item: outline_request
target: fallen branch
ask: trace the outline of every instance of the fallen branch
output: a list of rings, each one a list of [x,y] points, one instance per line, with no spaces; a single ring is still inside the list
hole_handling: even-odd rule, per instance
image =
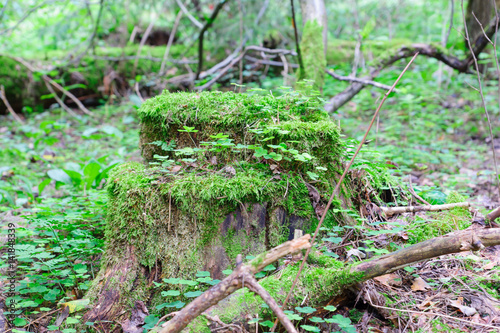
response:
[[[15,120],[24,125],[25,124],[23,120],[17,115],[11,106],[6,96],[4,86],[0,86],[0,100],[1,98],[6,107],[9,112],[13,116]]]
[[[116,62],[131,60],[139,59],[152,61],[155,62],[162,62],[163,60],[164,59],[155,57],[147,56],[123,56],[119,57],[105,56],[94,56],[91,58],[98,60],[104,60]],[[183,60],[169,59],[168,62],[170,62],[174,64],[195,64],[198,62],[194,60]]]
[[[352,268],[354,272],[364,272],[363,280],[366,280],[396,271],[396,270],[417,262],[439,256],[449,254],[465,251],[478,251],[485,247],[500,245],[500,228],[492,228],[474,229],[470,229],[464,230],[451,233],[422,242],[414,245],[366,262],[363,262]]]
[[[50,93],[54,96],[54,98],[56,101],[61,107],[62,108],[72,116],[76,117],[77,115],[74,111],[69,108],[57,94],[52,87],[48,82],[44,81],[45,84]]]
[[[276,314],[282,323],[289,332],[297,332],[293,325],[273,299],[258,283],[255,279],[254,275],[270,264],[287,255],[295,253],[301,250],[310,248],[310,234],[284,243],[267,252],[261,254],[247,264],[241,265],[241,256],[239,255],[237,259],[237,267],[233,273],[198,297],[181,310],[169,321],[162,325],[161,333],[174,333],[179,332],[183,329],[193,320],[206,310],[231,294],[237,290],[246,286],[251,290],[259,294]]]
[[[386,90],[389,90],[391,87],[387,85],[383,84],[370,80],[359,78],[354,77],[342,76],[328,70],[324,71],[334,78],[338,80],[343,81],[355,82],[360,83],[364,85],[369,85]]]
[[[458,207],[469,208],[470,204],[467,202],[459,202],[457,203],[441,205],[414,206],[402,207],[380,207],[380,210],[383,211],[386,216],[390,216],[398,214],[406,213],[427,212],[439,212],[437,211],[452,209]]]
[[[425,44],[414,44],[410,46],[403,46],[393,54],[379,62],[377,66],[370,71],[370,74],[363,78],[363,80],[372,80],[379,75],[382,70],[402,59],[411,57],[418,53],[423,56],[436,59],[461,73],[471,73],[470,66],[478,55],[483,51],[498,28],[498,23],[495,17],[490,23],[489,27],[484,34],[479,36],[476,40],[473,46],[466,57],[461,60],[459,58],[445,54],[444,50],[437,46]],[[325,110],[330,113],[334,112],[348,102],[366,86],[358,82],[354,82],[342,92],[332,97],[325,106]]]
[[[398,207],[380,207],[381,211],[383,211],[386,216],[392,216],[398,214],[410,212],[433,211],[449,210],[457,207],[468,208],[471,206],[468,202],[459,202],[461,203],[456,203],[437,205],[416,206]]]
[[[71,93],[60,85],[45,74],[42,74],[42,79],[46,82],[50,84],[73,100],[80,110],[88,115],[93,115],[81,102],[78,98],[77,98]],[[34,73],[34,72],[38,72],[36,69],[24,60],[21,58],[8,56],[11,58],[25,66],[28,70]]]
[[[489,221],[493,221],[497,218],[500,217],[500,207],[497,207],[496,209],[492,211],[486,216]]]
[[[250,46],[246,48],[224,68],[218,73],[218,75],[205,84],[199,87],[195,87],[196,90],[204,90],[210,87],[226,74],[228,70],[234,66],[245,56],[247,52],[252,50],[259,51],[271,54],[292,55],[297,55],[294,51],[283,49],[271,49],[255,46]]]
[[[407,266],[436,257],[466,251],[474,251],[500,244],[500,228],[492,228],[474,227],[466,230],[458,231],[434,238],[391,253],[352,265],[348,265],[341,268],[330,268],[322,266],[316,267],[310,264],[302,277],[301,284],[317,283],[310,280],[320,274],[327,275],[331,277],[338,276],[329,280],[329,284],[324,286],[322,291],[320,284],[313,287],[318,292],[308,301],[307,306],[316,307],[325,303],[316,301],[318,298],[324,300],[338,297],[352,286],[375,277],[390,273]],[[227,313],[232,310],[233,316],[227,321],[237,320],[248,313],[261,314],[260,301],[249,300],[249,295],[242,293],[234,295],[232,299],[221,303],[211,310],[212,313]],[[304,297],[304,290],[298,289],[293,292],[293,303],[289,304],[292,308],[301,304]],[[268,276],[261,281],[261,285],[275,285],[276,276]],[[286,291],[288,282],[283,282],[283,287],[271,290],[278,295],[282,295]],[[233,311],[234,304],[240,304],[244,301],[249,306],[236,313]],[[295,271],[296,267],[288,266],[284,268]],[[336,286],[335,291],[331,292],[332,285]],[[354,277],[346,280],[347,276]],[[323,291],[330,290],[330,294]],[[269,279],[273,281],[265,281]]]

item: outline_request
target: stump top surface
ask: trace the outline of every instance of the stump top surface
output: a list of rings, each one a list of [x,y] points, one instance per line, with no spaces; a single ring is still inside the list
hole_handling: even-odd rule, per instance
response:
[[[296,93],[281,96],[249,94],[245,93],[223,92],[208,92],[194,93],[184,92],[172,93],[165,91],[164,93],[148,100],[142,105],[138,112],[142,122],[163,122],[179,124],[184,124],[188,123],[193,125],[207,123],[220,123],[225,126],[232,127],[259,121],[268,122],[278,118],[282,121],[289,121],[293,120],[310,121],[327,120],[328,116],[321,108],[319,99],[315,97],[306,97]]]

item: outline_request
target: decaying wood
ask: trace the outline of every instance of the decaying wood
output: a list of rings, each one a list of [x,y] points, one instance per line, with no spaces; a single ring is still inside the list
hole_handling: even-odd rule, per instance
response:
[[[291,332],[296,332],[293,325],[268,293],[262,290],[253,276],[267,266],[287,255],[296,253],[301,250],[310,248],[310,234],[303,237],[286,242],[265,253],[261,254],[247,264],[243,265],[237,261],[237,267],[233,273],[198,297],[175,315],[171,320],[164,324],[161,333],[172,333],[179,332],[189,324],[194,319],[210,307],[214,305],[237,290],[245,286],[249,287],[252,291],[256,292],[266,301],[276,314],[284,326]]]
[[[491,246],[500,245],[500,228],[485,228],[479,227],[455,232],[428,240],[383,256],[374,258],[369,261],[364,261],[350,267],[351,274],[363,273],[358,282],[366,281],[375,277],[390,273],[409,265],[443,255],[458,253],[464,251],[474,251]],[[245,297],[242,295],[238,295],[229,302],[218,304],[216,312],[224,312],[235,303],[240,303],[239,297]],[[245,313],[258,313],[259,308],[245,308]],[[236,313],[232,319],[236,320],[241,317],[243,313]],[[345,285],[341,288],[348,292],[350,285]]]
[[[417,262],[439,256],[449,254],[465,251],[476,251],[483,248],[500,244],[500,228],[483,228],[479,229],[470,228],[470,229],[451,233],[425,241],[369,261],[361,263],[354,267],[352,271],[364,273],[363,279],[367,280],[382,275],[390,273],[396,270]]]
[[[398,214],[410,212],[433,211],[449,210],[458,207],[469,208],[470,204],[467,202],[460,202],[462,203],[457,203],[437,205],[416,206],[398,207],[380,207],[381,211],[387,216],[390,216]]]
[[[410,46],[404,46],[386,58],[379,62],[377,66],[371,70],[370,74],[363,78],[363,80],[372,80],[379,75],[382,70],[402,59],[411,57],[418,53],[424,56],[437,59],[445,64],[461,73],[471,73],[470,65],[474,62],[474,56],[478,56],[486,47],[491,39],[495,34],[500,24],[495,18],[491,20],[488,28],[483,35],[481,35],[476,39],[472,49],[463,60],[453,56],[447,55],[443,49],[437,46],[425,44],[414,44]],[[348,102],[367,85],[356,82],[354,82],[342,92],[332,97],[325,106],[326,111],[332,113]]]
[[[6,107],[9,112],[13,116],[15,120],[22,124],[24,124],[24,122],[15,112],[11,106],[6,96],[4,86],[2,86],[4,85],[0,86],[0,99],[2,100]]]
[[[500,207],[497,207],[496,209],[492,211],[488,214],[487,215],[488,220],[493,221],[497,218],[500,217]]]
[[[71,93],[56,82],[49,77],[43,73],[42,78],[43,80],[57,89],[66,95],[75,102],[75,103],[79,108],[82,111],[88,115],[94,115],[81,103],[82,102]],[[18,57],[11,57],[11,58],[25,66],[29,71],[33,72],[37,72],[37,70],[32,66],[24,60]]]

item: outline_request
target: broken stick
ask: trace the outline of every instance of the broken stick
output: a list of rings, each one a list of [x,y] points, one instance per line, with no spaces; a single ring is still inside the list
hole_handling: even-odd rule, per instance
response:
[[[436,211],[447,210],[452,209],[458,207],[469,208],[470,204],[467,202],[461,202],[459,203],[446,204],[438,205],[414,206],[402,207],[380,207],[381,211],[387,216],[409,212],[432,211]]]

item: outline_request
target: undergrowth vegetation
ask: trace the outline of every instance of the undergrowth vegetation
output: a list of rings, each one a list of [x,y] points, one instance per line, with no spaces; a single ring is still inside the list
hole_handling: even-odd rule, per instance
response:
[[[98,330],[97,323],[84,322],[80,311],[98,294],[88,293],[105,263],[125,257],[123,244],[131,244],[144,254],[137,262],[150,270],[162,258],[183,258],[173,269],[190,271],[184,276],[165,276],[137,291],[137,295],[149,288],[155,292],[143,332],[153,329],[164,315],[180,309],[219,280],[203,269],[195,248],[174,242],[158,244],[164,234],[151,227],[160,222],[170,227],[172,214],[201,217],[195,222],[207,224],[200,235],[189,228],[192,243],[198,236],[206,246],[227,214],[248,209],[250,203],[269,204],[301,219],[304,233],[313,233],[318,223],[318,212],[310,203],[315,193],[325,203],[362,137],[383,91],[368,87],[332,116],[318,111],[330,97],[344,90],[348,85],[326,75],[322,93],[314,91],[310,81],[292,91],[293,74],[280,75],[275,71],[242,62],[239,72],[231,72],[212,87],[226,92],[182,93],[166,92],[144,102],[138,97],[154,85],[164,48],[144,46],[142,58],[133,77],[124,86],[145,88],[119,101],[97,98],[101,105],[92,109],[92,115],[70,116],[56,104],[41,113],[42,102],[54,96],[45,92],[36,108],[24,107],[27,124],[20,125],[7,117],[0,117],[0,218],[4,222],[0,234],[6,240],[9,232],[6,226],[15,226],[16,292],[2,301],[15,304],[15,310],[2,313],[13,318],[14,332],[23,332],[43,322],[49,331],[68,333]],[[349,311],[321,303],[339,291],[337,283],[353,283],[360,277],[341,274],[350,264],[471,226],[472,215],[462,207],[439,213],[407,214],[386,222],[373,207],[415,205],[410,188],[432,205],[470,201],[485,207],[494,192],[496,181],[485,114],[472,75],[455,73],[433,59],[419,57],[384,106],[359,156],[355,159],[341,192],[350,206],[336,200],[328,214],[298,289],[304,303],[285,312],[299,329],[318,333],[323,326],[343,332],[356,332],[354,325],[364,320],[359,305],[353,303]],[[363,47],[355,74],[361,78],[379,57],[408,42],[439,42],[446,19],[437,11],[448,7],[448,2],[417,1],[395,15],[396,2],[359,1],[357,23],[349,3],[337,2],[331,10],[340,28],[329,31],[330,44],[326,56],[329,69],[340,75],[351,76],[354,68],[345,61],[354,59],[358,34]],[[8,52],[52,65],[58,62],[86,36],[93,14],[68,21],[65,16],[82,10],[73,1],[58,12],[34,13],[33,22],[40,24],[50,17],[48,29],[37,31],[24,27],[0,41]],[[119,2],[111,1],[104,13],[93,55],[57,80],[68,87],[71,73],[89,73],[87,85],[96,89],[109,66],[106,57],[135,56],[138,48],[130,40],[123,49],[105,45],[120,28],[120,20],[111,18],[127,15]],[[444,277],[427,275],[428,290],[454,292],[453,278],[496,299],[500,298],[500,268],[497,263],[472,255],[456,257],[452,264],[472,272],[469,276]],[[233,44],[240,25],[254,20],[258,10],[253,6],[237,23],[229,10],[224,14],[232,19],[216,20],[205,44],[206,68],[227,55],[221,35]],[[248,39],[257,45],[268,35],[278,36],[282,47],[293,49],[293,30],[282,8],[284,1],[271,1],[262,28]],[[280,302],[299,268],[286,259],[269,266],[256,276]],[[12,58],[0,55],[0,81],[12,92],[10,97],[32,102],[20,87],[30,77]],[[267,332],[273,326],[274,314],[260,298],[245,290],[237,292],[253,312],[244,322]],[[498,82],[485,73],[483,87],[495,137],[499,134]],[[197,62],[183,57],[194,57],[196,49],[173,44],[166,77],[170,78]],[[268,231],[270,236],[252,235],[268,249],[289,239],[289,229],[277,226]],[[426,271],[418,273],[416,265],[404,268],[400,276],[406,282],[434,271],[447,272],[447,263],[430,261]],[[237,255],[246,251],[238,234],[229,231],[221,245],[233,263]],[[399,62],[376,77],[379,82],[391,86],[405,63]],[[182,42],[194,42],[198,31],[183,16]],[[463,37],[453,34],[446,45],[450,52],[462,57]],[[388,290],[385,304],[417,306],[416,301],[402,300]],[[209,321],[201,316],[190,326],[194,332],[207,332]],[[9,268],[9,251],[2,240],[0,270]],[[25,37],[53,32],[54,38],[40,38],[27,49]],[[454,331],[442,319],[432,322],[433,331]],[[20,13],[8,11],[6,20],[0,20],[0,32]],[[117,71],[136,67],[132,58],[115,65]],[[158,25],[171,27],[173,12],[159,18]],[[217,313],[218,318],[228,319],[244,305],[235,303],[232,313]],[[69,306],[69,316],[61,321],[56,320],[63,304]],[[132,1],[130,14],[139,16],[143,5]],[[214,73],[194,83],[199,87],[213,78]],[[150,10],[159,10],[160,2],[146,3]],[[109,248],[124,257],[102,255]],[[41,72],[35,74],[32,83],[41,85]],[[1,275],[0,284],[6,291],[7,276]],[[131,286],[139,279],[131,275],[126,282]],[[129,23],[124,29],[130,34],[136,27]],[[483,54],[479,62],[484,63],[493,55]],[[479,275],[491,264],[489,276]],[[199,15],[211,13],[207,5]],[[192,227],[187,218],[178,221]],[[426,19],[414,20],[415,12]],[[223,277],[233,272],[229,269],[222,271]],[[460,25],[460,18],[455,14],[454,23]],[[323,316],[310,316],[320,310]]]

